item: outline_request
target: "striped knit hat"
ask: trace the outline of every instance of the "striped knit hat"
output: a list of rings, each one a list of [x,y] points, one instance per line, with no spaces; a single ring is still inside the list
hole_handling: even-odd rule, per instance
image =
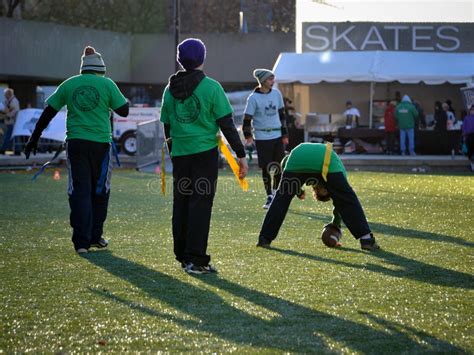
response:
[[[80,71],[93,71],[101,73],[106,73],[106,67],[100,53],[96,52],[93,47],[88,46],[85,47],[83,56],[81,58],[81,66]]]
[[[256,78],[260,85],[262,85],[264,81],[268,79],[269,77],[274,76],[274,74],[271,70],[265,69],[255,69],[253,72],[253,76]]]

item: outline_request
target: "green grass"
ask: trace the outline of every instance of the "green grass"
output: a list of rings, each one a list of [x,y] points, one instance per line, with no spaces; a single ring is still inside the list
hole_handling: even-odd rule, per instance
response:
[[[236,189],[233,177],[221,172],[213,213],[209,250],[220,274],[192,277],[182,272],[174,260],[171,233],[171,197],[159,195],[159,181],[156,176],[127,171],[115,172],[105,235],[111,242],[109,250],[91,253],[85,258],[75,255],[70,239],[69,212],[66,191],[66,173],[62,170],[62,180],[54,181],[49,172],[32,184],[29,173],[0,173],[0,272],[0,352],[108,352],[138,351],[270,353],[281,352],[374,353],[474,352],[473,252],[474,248],[474,177],[466,175],[427,175],[350,172],[350,182],[358,194],[374,232],[383,249],[376,253],[361,252],[358,242],[345,230],[343,249],[335,250],[324,247],[319,238],[320,231],[331,215],[330,204],[294,200],[273,250],[257,249],[255,245],[264,213],[261,207],[265,198],[257,172],[252,172],[251,191],[244,193]]]

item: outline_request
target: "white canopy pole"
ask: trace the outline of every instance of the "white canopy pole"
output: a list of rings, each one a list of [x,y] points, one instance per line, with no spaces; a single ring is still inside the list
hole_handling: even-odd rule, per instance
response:
[[[373,100],[374,92],[375,82],[371,81],[370,84],[370,94],[369,113],[369,128],[372,128],[373,124]]]

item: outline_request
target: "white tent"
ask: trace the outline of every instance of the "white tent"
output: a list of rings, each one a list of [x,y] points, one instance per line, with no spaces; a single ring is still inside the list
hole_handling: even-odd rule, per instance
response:
[[[474,53],[397,52],[393,51],[362,51],[358,52],[333,52],[281,53],[276,62],[273,69],[278,83],[291,83],[316,84],[321,82],[338,83],[349,81],[356,82],[371,82],[370,97],[370,109],[372,109],[374,86],[376,82],[390,82],[397,81],[403,84],[410,84],[423,83],[433,85],[446,83],[457,84],[466,84],[474,81]],[[370,126],[372,126],[372,111],[369,115]]]
[[[385,82],[398,81],[402,83],[410,84],[423,82],[427,84],[441,84],[447,82],[453,84],[462,84],[472,82],[474,77],[474,53],[446,53],[375,51],[362,51],[358,52],[335,52],[281,53],[278,58],[273,68],[277,82],[284,83],[299,82],[309,84],[323,82],[338,83],[346,81],[363,82]]]

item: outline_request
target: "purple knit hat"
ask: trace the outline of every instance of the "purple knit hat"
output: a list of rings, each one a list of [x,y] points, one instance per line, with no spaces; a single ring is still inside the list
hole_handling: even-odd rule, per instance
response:
[[[200,39],[193,38],[189,38],[179,43],[178,48],[177,59],[181,66],[186,70],[190,70],[194,69],[199,66],[204,62],[206,54],[206,48],[204,44]]]

